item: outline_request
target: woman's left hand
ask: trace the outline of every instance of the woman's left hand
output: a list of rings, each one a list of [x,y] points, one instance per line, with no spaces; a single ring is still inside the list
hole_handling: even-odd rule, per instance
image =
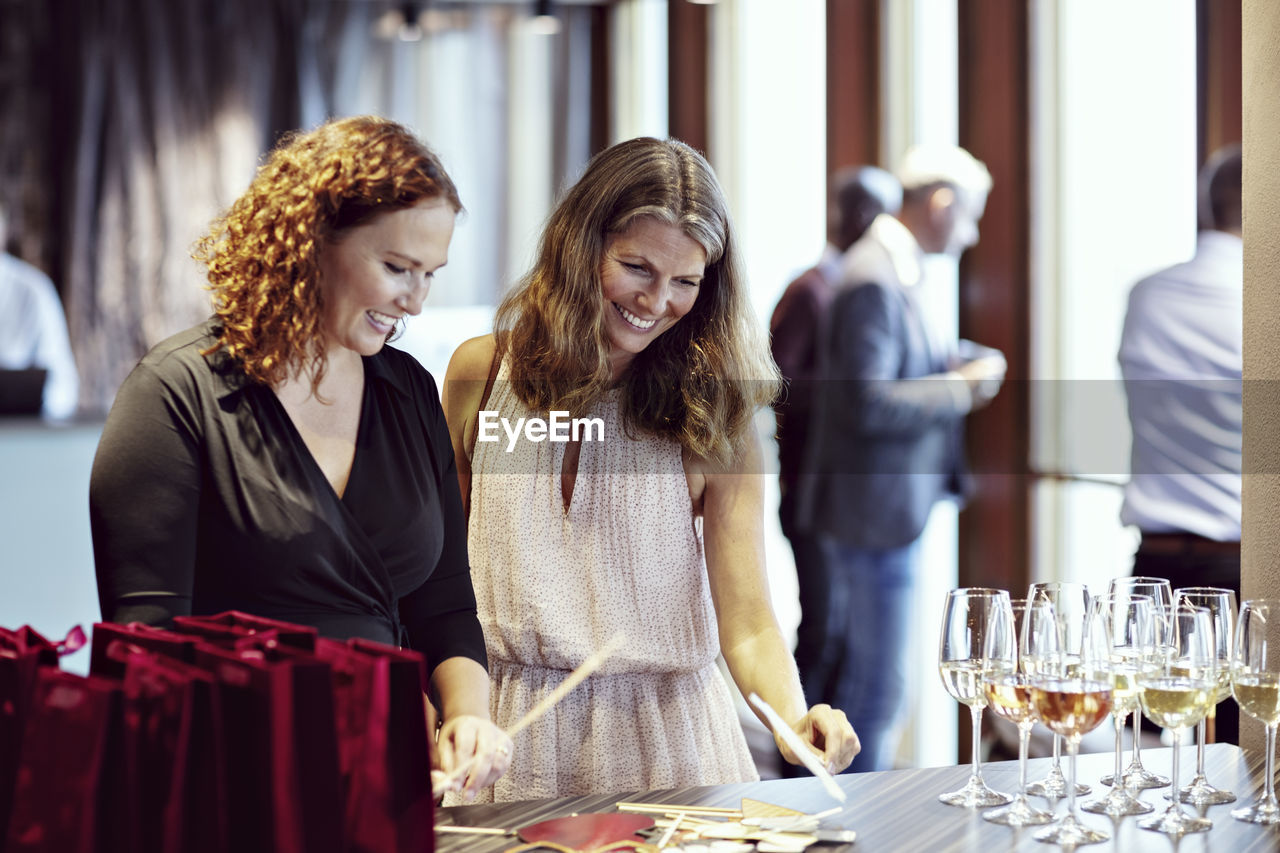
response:
[[[859,740],[844,712],[823,703],[811,707],[805,715],[791,726],[805,743],[811,745],[828,770],[834,774],[846,769],[861,749]],[[801,764],[800,760],[781,739],[775,735],[775,741],[784,759],[793,764]]]
[[[477,791],[492,784],[506,772],[512,759],[513,743],[504,732],[487,719],[471,715],[460,715],[444,722],[437,733],[436,746],[440,770],[447,776],[463,765],[469,765],[467,773],[453,784],[452,789],[460,791],[466,799],[471,800]]]

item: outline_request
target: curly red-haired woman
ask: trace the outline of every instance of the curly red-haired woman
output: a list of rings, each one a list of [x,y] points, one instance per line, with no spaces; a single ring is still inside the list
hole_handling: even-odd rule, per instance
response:
[[[156,345],[130,374],[117,395],[96,454],[91,481],[91,519],[101,608],[105,620],[164,624],[175,615],[238,610],[315,626],[325,635],[406,645],[425,653],[440,702],[439,760],[445,772],[479,754],[465,785],[469,791],[490,784],[507,769],[511,741],[489,721],[486,656],[469,573],[464,524],[449,436],[433,380],[413,358],[386,345],[400,321],[420,311],[433,275],[444,264],[461,201],[437,157],[404,127],[385,119],[357,116],[289,136],[274,150],[245,193],[197,246],[195,256],[207,266],[215,313],[209,320]]]

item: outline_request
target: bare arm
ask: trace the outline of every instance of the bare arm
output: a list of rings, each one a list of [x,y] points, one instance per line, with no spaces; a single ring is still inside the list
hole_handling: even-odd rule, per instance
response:
[[[705,548],[710,587],[716,611],[721,649],[734,681],[745,696],[755,692],[775,709],[835,772],[846,768],[860,749],[858,739],[843,712],[822,704],[807,709],[792,655],[785,642],[772,609],[765,570],[763,534],[763,461],[759,438],[752,429],[736,459],[726,470],[701,466],[706,481],[703,496]],[[792,764],[800,760],[774,735],[781,754]]]
[[[440,717],[442,723],[436,737],[436,752],[440,770],[447,774],[460,765],[475,758],[475,763],[467,774],[462,790],[468,798],[476,791],[492,784],[508,770],[512,755],[512,741],[489,720],[489,674],[477,661],[464,657],[446,658],[432,673],[432,682],[441,701]]]
[[[469,516],[470,501],[471,451],[474,441],[476,417],[496,348],[496,343],[492,334],[467,340],[454,353],[447,368],[441,399],[447,422],[456,463],[459,484],[465,514]]]

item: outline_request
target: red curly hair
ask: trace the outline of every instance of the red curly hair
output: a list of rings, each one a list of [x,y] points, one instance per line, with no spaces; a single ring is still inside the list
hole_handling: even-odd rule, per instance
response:
[[[334,236],[385,213],[411,207],[426,199],[443,198],[459,213],[463,208],[455,186],[435,154],[404,126],[380,117],[362,116],[332,120],[313,130],[288,134],[271,152],[246,191],[196,245],[192,256],[207,266],[215,313],[223,321],[219,340],[210,351],[225,350],[251,379],[270,385],[281,382],[295,369],[309,370],[313,387],[318,389],[325,367],[325,346],[320,330],[324,307],[318,276],[320,256]]]

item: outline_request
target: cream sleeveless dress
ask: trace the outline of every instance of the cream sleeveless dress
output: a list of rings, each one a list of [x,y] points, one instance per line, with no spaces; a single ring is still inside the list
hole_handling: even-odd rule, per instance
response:
[[[583,441],[570,507],[565,511],[560,472],[567,443],[518,439],[510,453],[505,432],[497,442],[476,442],[473,454],[468,545],[474,586],[489,659],[492,718],[499,727],[509,728],[618,631],[626,641],[599,670],[516,738],[511,769],[479,799],[500,801],[740,782],[758,779],[727,686],[715,662],[720,648],[705,565],[700,519],[694,519],[679,443],[650,436],[628,438],[619,423],[617,397],[613,393],[590,416],[604,419],[603,441]],[[512,423],[533,416],[510,390],[504,363],[485,407]]]

